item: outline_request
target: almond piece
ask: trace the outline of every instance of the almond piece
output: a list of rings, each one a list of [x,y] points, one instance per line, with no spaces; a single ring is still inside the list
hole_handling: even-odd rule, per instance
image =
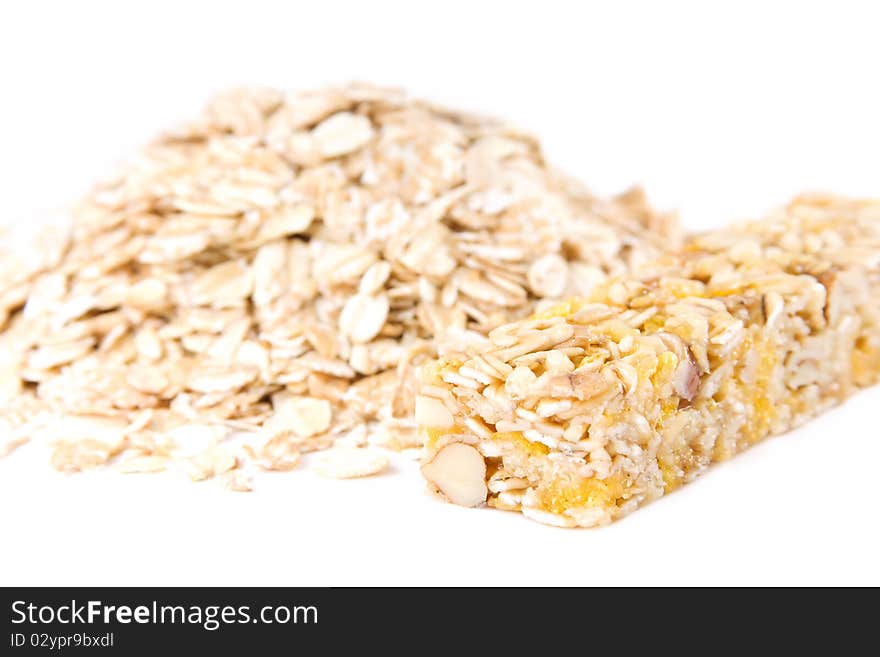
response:
[[[462,506],[473,507],[481,505],[486,501],[488,490],[486,484],[486,467],[484,459],[474,447],[463,443],[451,443],[439,451],[431,461],[422,466],[422,472],[426,479],[430,482],[451,502]]]
[[[696,395],[699,388],[700,380],[700,371],[691,355],[690,350],[688,350],[688,357],[679,364],[673,376],[672,382],[674,390],[679,396],[687,401],[692,401]]]

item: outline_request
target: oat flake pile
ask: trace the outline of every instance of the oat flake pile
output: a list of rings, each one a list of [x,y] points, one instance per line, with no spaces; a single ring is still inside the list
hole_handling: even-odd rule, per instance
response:
[[[336,446],[317,467],[332,477],[362,476],[382,470],[387,460],[377,446],[401,449],[418,445],[412,417],[414,368],[439,350],[474,340],[501,323],[527,314],[542,299],[583,293],[608,274],[622,272],[676,240],[672,218],[651,211],[638,191],[599,201],[545,165],[537,142],[503,123],[440,109],[390,90],[360,85],[294,94],[263,90],[231,93],[214,100],[194,123],[158,138],[117,179],[99,186],[76,208],[70,228],[46,230],[29,245],[5,241],[0,268],[0,455],[31,439],[52,445],[52,465],[66,471],[112,463],[125,472],[144,472],[182,466],[197,480],[218,476],[231,488],[248,491],[255,468],[286,470],[297,466],[301,453]]]

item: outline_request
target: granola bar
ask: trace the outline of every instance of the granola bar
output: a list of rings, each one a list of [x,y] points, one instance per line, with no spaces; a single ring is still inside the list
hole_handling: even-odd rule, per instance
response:
[[[714,462],[725,460],[768,436],[788,430],[845,399],[858,388],[877,382],[880,368],[880,203],[813,196],[799,198],[761,221],[689,238],[680,254],[665,257],[634,275],[609,281],[587,298],[570,300],[524,320],[494,329],[486,343],[465,353],[450,353],[425,369],[415,411],[427,444],[423,474],[439,492],[458,504],[516,510],[539,522],[566,527],[603,525],[689,482]]]

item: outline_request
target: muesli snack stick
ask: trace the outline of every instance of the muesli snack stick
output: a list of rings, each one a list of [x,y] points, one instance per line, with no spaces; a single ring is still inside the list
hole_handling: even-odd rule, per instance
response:
[[[610,281],[587,298],[560,304],[531,318],[494,329],[484,345],[465,353],[450,353],[424,370],[415,412],[427,443],[423,473],[435,489],[458,504],[516,510],[539,522],[568,527],[603,525],[689,482],[713,462],[725,460],[768,436],[788,430],[845,399],[858,388],[875,383],[880,375],[880,203],[805,195],[761,221],[689,238],[680,254],[664,257],[635,275]]]

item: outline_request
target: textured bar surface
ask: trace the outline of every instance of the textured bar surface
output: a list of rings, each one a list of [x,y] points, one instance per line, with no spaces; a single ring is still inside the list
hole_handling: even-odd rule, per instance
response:
[[[448,354],[424,369],[415,411],[427,444],[423,473],[436,490],[455,503],[522,511],[527,517],[553,525],[586,527],[605,524],[693,479],[715,461],[723,461],[769,435],[786,431],[845,399],[859,387],[876,383],[880,369],[880,316],[877,305],[880,277],[880,204],[819,196],[804,196],[762,220],[690,238],[681,253],[664,258],[636,275],[610,281],[588,299],[568,301],[523,321],[500,327],[469,353]]]

